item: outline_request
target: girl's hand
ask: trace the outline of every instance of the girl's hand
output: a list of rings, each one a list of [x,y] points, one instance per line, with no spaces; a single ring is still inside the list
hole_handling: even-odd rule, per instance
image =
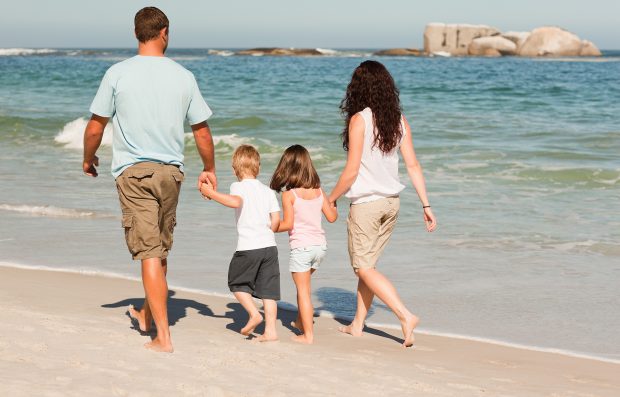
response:
[[[436,219],[430,207],[423,209],[424,213],[423,214],[425,224],[428,232],[433,232],[436,228],[437,224]]]

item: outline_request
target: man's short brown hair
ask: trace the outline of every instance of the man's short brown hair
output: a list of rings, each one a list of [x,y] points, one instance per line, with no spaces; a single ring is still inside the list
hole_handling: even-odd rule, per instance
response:
[[[238,178],[241,178],[245,176],[250,176],[255,177],[258,175],[260,167],[260,154],[253,146],[245,144],[236,148],[232,157],[232,166],[234,171]]]
[[[134,19],[135,33],[138,40],[142,43],[149,41],[158,37],[162,29],[169,28],[169,21],[166,15],[159,9],[155,7],[145,7],[137,12]]]

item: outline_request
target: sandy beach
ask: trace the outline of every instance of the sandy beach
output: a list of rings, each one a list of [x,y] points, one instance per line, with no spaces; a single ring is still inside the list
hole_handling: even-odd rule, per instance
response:
[[[3,315],[0,324],[0,396],[284,396],[296,394],[302,396],[346,395],[513,396],[620,396],[620,365],[611,363],[443,337],[418,335],[415,349],[401,349],[399,333],[393,330],[370,329],[362,338],[354,338],[337,332],[338,320],[320,317],[316,319],[316,343],[311,347],[290,342],[292,331],[289,324],[294,314],[280,309],[278,322],[279,342],[263,344],[247,339],[237,332],[246,320],[239,304],[229,299],[180,291],[174,292],[169,301],[170,321],[175,350],[174,354],[156,354],[141,347],[150,337],[135,330],[126,314],[127,305],[141,303],[142,288],[139,282],[128,280],[61,272],[0,267],[0,307]]]

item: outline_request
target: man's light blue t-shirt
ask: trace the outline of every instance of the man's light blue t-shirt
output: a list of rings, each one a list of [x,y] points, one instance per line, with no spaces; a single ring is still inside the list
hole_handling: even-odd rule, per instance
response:
[[[102,117],[112,117],[114,130],[113,143],[112,175],[116,178],[128,167],[139,162],[149,161],[183,166],[184,134],[184,121],[186,117],[191,126],[205,121],[213,114],[202,97],[193,74],[182,66],[167,57],[147,56],[138,55],[111,66],[107,71],[90,108],[90,112]]]

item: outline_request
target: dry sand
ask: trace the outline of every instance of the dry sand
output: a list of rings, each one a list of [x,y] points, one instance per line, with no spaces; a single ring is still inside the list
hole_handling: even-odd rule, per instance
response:
[[[245,314],[238,304],[228,299],[179,291],[170,298],[170,319],[175,352],[171,354],[154,353],[141,347],[150,338],[134,330],[125,312],[129,304],[141,305],[142,288],[140,283],[128,280],[57,272],[0,267],[0,396],[324,396],[328,395],[358,396],[620,396],[620,365],[592,360],[443,337],[418,335],[415,349],[401,349],[398,331],[374,329],[359,339],[337,332],[339,321],[328,318],[316,318],[315,346],[302,346],[288,340],[292,334],[288,324],[294,314],[281,310],[278,322],[279,342],[263,344],[245,338],[237,332],[245,320]]]

